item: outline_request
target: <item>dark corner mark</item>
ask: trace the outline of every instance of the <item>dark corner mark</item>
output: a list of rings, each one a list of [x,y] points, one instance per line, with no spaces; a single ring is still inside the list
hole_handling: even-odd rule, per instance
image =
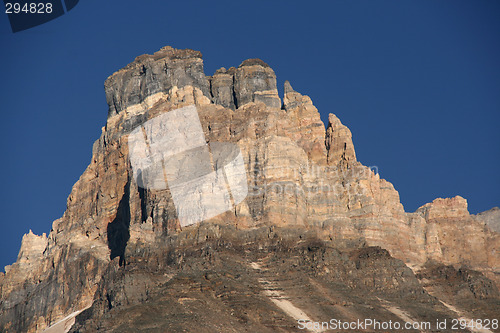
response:
[[[72,9],[78,4],[79,0],[64,0],[66,9],[66,11],[70,11]]]
[[[8,16],[12,31],[15,32],[23,31],[48,22],[63,15],[73,9],[78,4],[79,0],[45,0],[41,1],[27,0],[4,0],[4,13]]]
[[[126,263],[125,258],[125,249],[130,236],[129,230],[131,217],[129,199],[130,201],[130,178],[124,188],[124,193],[119,203],[116,215],[114,219],[107,227],[107,232],[108,248],[111,250],[110,257],[111,260],[119,256],[119,265],[123,267]]]

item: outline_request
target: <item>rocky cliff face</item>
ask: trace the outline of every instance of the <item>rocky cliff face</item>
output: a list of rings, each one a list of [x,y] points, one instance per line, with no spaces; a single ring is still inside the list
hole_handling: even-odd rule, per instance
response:
[[[478,214],[477,217],[479,220],[484,221],[489,228],[494,231],[500,233],[500,209],[499,207],[495,207],[489,210]]]
[[[166,47],[152,55],[141,56],[106,80],[105,87],[109,110],[107,122],[94,146],[91,163],[73,188],[63,217],[55,221],[48,237],[29,234],[24,237],[18,260],[0,276],[1,313],[0,330],[10,332],[38,332],[69,314],[93,306],[77,317],[79,331],[91,331],[100,325],[120,331],[120,323],[109,321],[108,313],[148,300],[166,305],[174,300],[161,298],[167,293],[178,294],[175,303],[179,311],[198,306],[191,300],[202,296],[181,291],[199,287],[202,295],[233,295],[220,291],[220,282],[242,298],[251,291],[235,288],[236,275],[253,282],[260,289],[252,262],[283,261],[273,268],[275,277],[297,267],[296,283],[311,283],[318,294],[336,282],[359,293],[391,290],[406,294],[403,289],[425,294],[421,311],[414,310],[414,317],[423,317],[434,310],[449,317],[454,315],[445,309],[436,310],[436,305],[404,263],[428,279],[428,262],[477,270],[498,283],[500,238],[494,214],[471,216],[464,198],[437,199],[412,213],[405,212],[394,186],[357,161],[350,130],[332,113],[326,129],[310,98],[294,91],[289,81],[285,83],[283,100],[277,94],[275,72],[260,59],[247,59],[238,68],[220,69],[212,76],[205,76],[200,52]],[[206,142],[231,142],[240,148],[247,173],[248,196],[232,210],[199,224],[181,228],[170,189],[142,189],[132,177],[127,140],[129,132],[158,115],[189,105],[196,105]],[[259,331],[266,331],[273,320],[281,321],[292,330],[293,325],[288,312],[274,308],[275,318],[262,315],[270,305],[262,299],[240,298],[255,307],[244,315],[243,307],[231,301],[213,306],[240,307],[237,311],[244,322]],[[350,299],[356,308],[343,314],[347,317],[367,315],[359,299]],[[375,274],[377,260],[383,260],[382,276],[368,282],[363,275]],[[301,239],[319,243],[305,257]],[[173,321],[167,329],[176,330],[184,323]],[[233,263],[222,270],[221,256]],[[246,324],[236,321],[232,327],[237,331]],[[276,251],[269,259],[261,251]],[[212,279],[205,276],[206,270],[215,272]],[[292,293],[282,280],[275,282]],[[496,286],[489,287],[495,300]],[[316,310],[331,316],[330,310]],[[296,255],[298,262],[287,262]]]

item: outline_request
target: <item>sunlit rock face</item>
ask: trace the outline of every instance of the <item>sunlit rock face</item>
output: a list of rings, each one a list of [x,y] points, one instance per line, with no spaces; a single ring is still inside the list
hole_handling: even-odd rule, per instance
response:
[[[484,221],[489,228],[494,231],[500,233],[500,209],[499,207],[495,207],[487,211],[480,213],[476,216],[479,220]]]
[[[400,290],[407,282],[411,290],[420,290],[412,273],[400,261],[417,270],[430,260],[448,265],[464,265],[493,277],[500,272],[499,251],[498,214],[471,216],[464,198],[437,199],[412,213],[405,212],[395,188],[371,169],[357,161],[351,132],[334,114],[330,114],[326,128],[310,98],[294,90],[286,80],[283,99],[278,96],[275,72],[260,59],[244,60],[239,67],[222,68],[211,76],[204,75],[201,52],[164,47],[154,54],[141,56],[106,80],[105,88],[109,109],[107,122],[94,146],[90,164],[72,189],[64,215],[54,222],[49,237],[28,234],[24,237],[18,259],[0,278],[0,332],[38,332],[68,315],[97,303],[102,313],[129,301],[115,290],[124,290],[137,302],[144,300],[151,286],[135,289],[126,283],[125,270],[139,264],[145,275],[164,269],[173,262],[180,268],[190,253],[186,248],[214,241],[221,248],[225,244],[253,244],[253,249],[280,249],[285,239],[299,244],[290,248],[302,255],[300,241],[305,235],[339,248],[349,248],[348,254],[339,254],[335,265],[321,272],[333,279],[329,272],[336,265],[345,265],[339,280],[347,284],[351,275],[353,288],[361,284],[363,273],[352,273],[352,269],[366,268],[365,274],[374,275],[376,264],[365,257],[372,255],[384,265],[385,277],[372,280],[383,289]],[[194,107],[198,115],[207,156],[212,158],[205,175],[228,162],[217,162],[216,143],[226,143],[237,147],[243,161],[248,192],[244,198],[227,197],[229,210],[201,222],[187,226],[181,224],[174,197],[182,187],[147,188],[134,177],[130,156],[129,135],[149,121],[184,107]],[[217,261],[211,249],[201,255],[210,265]],[[204,159],[186,166],[186,170],[196,173]],[[136,276],[131,280],[139,286],[142,280]],[[359,250],[373,245],[378,250]],[[244,265],[239,261],[235,266],[242,270]],[[115,278],[124,285],[112,285]],[[311,263],[305,259],[296,265]],[[168,279],[153,280],[164,284]]]
[[[419,208],[416,212],[426,220],[428,257],[446,264],[461,264],[481,270],[489,277],[499,282],[497,273],[500,266],[500,234],[495,229],[495,213],[495,209],[475,216],[469,214],[466,200],[459,196],[452,198],[439,198]]]

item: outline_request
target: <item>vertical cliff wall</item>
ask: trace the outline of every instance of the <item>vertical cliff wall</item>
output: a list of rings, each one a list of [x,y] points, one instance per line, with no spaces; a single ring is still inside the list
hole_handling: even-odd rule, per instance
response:
[[[484,218],[470,216],[464,198],[438,199],[413,213],[405,212],[393,185],[357,161],[350,131],[335,114],[330,114],[326,128],[310,98],[294,91],[289,81],[285,83],[283,99],[278,96],[275,72],[260,59],[247,59],[238,68],[220,69],[212,76],[205,76],[200,52],[165,47],[153,55],[143,55],[108,78],[104,84],[109,107],[108,118],[101,136],[95,143],[90,164],[71,191],[63,218],[54,221],[49,237],[29,234],[24,237],[18,260],[0,276],[1,315],[0,330],[11,332],[32,332],[39,331],[70,313],[86,308],[91,304],[102,278],[126,264],[128,256],[141,254],[147,260],[149,254],[167,247],[170,237],[182,231],[169,189],[157,190],[140,188],[132,176],[128,147],[128,134],[139,125],[161,114],[186,106],[195,104],[207,143],[227,142],[236,144],[242,151],[249,191],[247,198],[232,210],[202,223],[226,225],[242,230],[273,226],[313,231],[319,238],[340,244],[363,244],[382,247],[412,267],[420,267],[430,259],[447,264],[465,265],[484,272],[492,277],[499,273],[499,235]],[[186,237],[196,238],[199,224],[184,228]]]

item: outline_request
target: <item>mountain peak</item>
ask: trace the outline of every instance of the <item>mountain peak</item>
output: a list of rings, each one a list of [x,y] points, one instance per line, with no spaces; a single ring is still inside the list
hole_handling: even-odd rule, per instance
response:
[[[270,67],[269,65],[262,60],[257,58],[251,58],[253,59],[248,59],[243,61],[239,66],[238,68],[244,67],[247,66],[254,66],[256,65],[264,67]]]
[[[278,95],[275,72],[260,59],[246,59],[240,66],[220,69],[206,77],[200,52],[164,47],[154,54],[141,56],[106,79],[105,88],[109,110],[107,122],[94,146],[90,164],[73,187],[63,216],[55,222],[49,236],[35,236],[31,231],[23,237],[18,260],[0,276],[0,332],[37,332],[66,319],[77,320],[73,332],[92,332],[97,327],[113,332],[126,326],[139,332],[149,319],[164,331],[197,331],[202,324],[216,331],[275,331],[277,322],[293,331],[306,312],[309,319],[320,320],[342,312],[348,320],[354,313],[361,318],[373,318],[374,313],[391,320],[402,320],[398,306],[410,312],[412,320],[432,320],[452,315],[438,300],[443,299],[457,307],[473,304],[466,310],[489,319],[494,310],[488,301],[498,302],[499,233],[492,228],[499,211],[471,217],[465,198],[437,199],[413,213],[405,212],[394,186],[357,161],[351,132],[334,113],[329,115],[327,129],[310,97],[297,92],[285,80],[283,102]],[[158,308],[167,314],[158,319]],[[185,223],[184,216],[197,218]],[[464,294],[475,302],[464,302]]]

